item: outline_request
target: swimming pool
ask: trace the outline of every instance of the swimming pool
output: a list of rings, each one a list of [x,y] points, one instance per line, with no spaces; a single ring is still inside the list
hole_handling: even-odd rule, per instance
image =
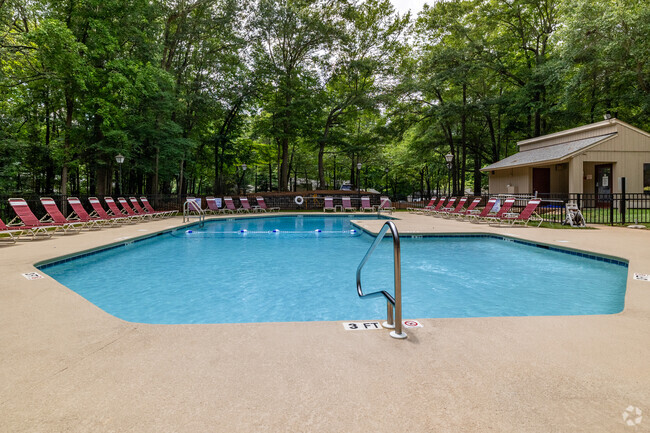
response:
[[[374,239],[350,223],[359,216],[305,216],[296,217],[263,217],[207,221],[204,227],[193,226],[66,261],[39,266],[43,271],[109,313],[127,321],[156,324],[275,322],[330,320],[379,320],[385,317],[385,301],[360,299],[356,294],[355,269]],[[606,314],[618,313],[623,309],[628,265],[615,260],[581,256],[489,235],[402,238],[402,285],[404,318]],[[386,238],[377,249],[363,270],[364,292],[384,289],[392,292],[392,242]]]

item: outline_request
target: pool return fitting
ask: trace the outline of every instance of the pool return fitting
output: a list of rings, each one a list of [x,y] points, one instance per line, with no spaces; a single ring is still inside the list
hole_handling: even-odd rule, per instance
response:
[[[373,298],[381,296],[385,297],[387,301],[387,321],[381,325],[386,328],[394,329],[390,334],[392,338],[403,339],[407,338],[407,334],[403,332],[402,325],[401,278],[401,254],[399,234],[395,225],[391,220],[385,223],[357,268],[356,276],[357,290],[359,297],[364,298]],[[389,229],[390,229],[393,241],[394,263],[394,296],[384,290],[364,294],[361,285],[361,270],[368,260]]]

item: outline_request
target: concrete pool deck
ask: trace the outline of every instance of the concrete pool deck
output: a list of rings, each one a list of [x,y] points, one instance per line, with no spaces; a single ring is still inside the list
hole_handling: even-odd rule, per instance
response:
[[[603,227],[593,230],[562,230],[531,228],[492,227],[397,212],[399,233],[493,233],[629,259],[628,285],[624,312],[614,315],[582,316],[422,319],[423,328],[407,329],[408,340],[393,340],[386,331],[349,332],[338,322],[189,325],[150,325],[125,322],[107,314],[50,277],[28,281],[21,274],[35,271],[33,263],[181,225],[181,217],[0,247],[0,432],[459,432],[650,432],[650,282],[633,280],[634,273],[650,274],[650,231]],[[625,425],[622,414],[630,406],[643,410],[641,423],[632,427]],[[364,229],[379,231],[381,221],[360,221]]]

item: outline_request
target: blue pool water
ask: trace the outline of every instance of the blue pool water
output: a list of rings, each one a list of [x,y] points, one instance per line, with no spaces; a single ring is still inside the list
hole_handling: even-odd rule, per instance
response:
[[[373,241],[371,236],[355,229],[350,223],[351,217],[327,217],[305,216],[220,220],[165,234],[64,262],[41,267],[46,273],[109,313],[127,321],[164,324],[189,323],[227,323],[330,320],[379,320],[385,317],[385,302],[381,299],[360,299],[356,292],[355,277],[356,267]],[[404,318],[553,315],[610,314],[623,310],[627,267],[491,237],[459,237],[402,238],[402,277]],[[392,242],[387,238],[377,249],[363,271],[362,279],[365,292],[383,289],[393,292]]]

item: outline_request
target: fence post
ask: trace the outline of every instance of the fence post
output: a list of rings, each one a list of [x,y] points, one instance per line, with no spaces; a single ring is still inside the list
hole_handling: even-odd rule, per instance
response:
[[[579,209],[581,208],[581,194],[579,193],[577,193],[576,204]]]
[[[614,197],[613,193],[610,193],[609,205],[610,207],[610,225],[614,226]]]
[[[619,207],[621,215],[621,222],[624,226],[625,225],[626,221],[626,179],[625,177],[621,177],[621,199]]]

